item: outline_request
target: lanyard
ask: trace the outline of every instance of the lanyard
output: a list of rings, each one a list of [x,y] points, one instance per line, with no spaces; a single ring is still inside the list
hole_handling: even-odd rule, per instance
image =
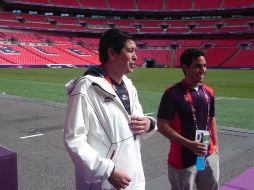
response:
[[[190,103],[192,114],[193,119],[195,128],[198,130],[198,124],[196,114],[196,109],[194,108],[193,101],[190,91],[190,90],[187,86],[186,88],[186,94],[188,102]],[[206,132],[208,129],[209,113],[209,104],[208,99],[209,99],[207,94],[204,90],[202,86],[201,88],[203,93],[205,97],[206,102],[208,110],[207,116],[206,127]]]
[[[115,92],[121,101],[125,109],[128,113],[130,115],[131,115],[131,111],[130,104],[129,96],[126,85],[125,85],[123,81],[122,82],[120,85],[111,78],[109,77],[105,71],[102,66],[99,68],[102,75],[104,76],[105,80],[107,80],[112,87]]]

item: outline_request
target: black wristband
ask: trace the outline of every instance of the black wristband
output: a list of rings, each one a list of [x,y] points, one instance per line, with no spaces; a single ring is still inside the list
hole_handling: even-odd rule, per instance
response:
[[[152,131],[155,127],[155,121],[149,118],[150,122],[150,126],[148,132]]]

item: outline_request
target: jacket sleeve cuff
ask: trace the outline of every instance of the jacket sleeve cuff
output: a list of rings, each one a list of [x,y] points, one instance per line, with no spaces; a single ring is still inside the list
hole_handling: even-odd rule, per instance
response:
[[[105,159],[105,163],[106,161],[108,165],[104,174],[104,178],[107,179],[110,177],[115,168],[115,166],[112,160],[108,159]]]

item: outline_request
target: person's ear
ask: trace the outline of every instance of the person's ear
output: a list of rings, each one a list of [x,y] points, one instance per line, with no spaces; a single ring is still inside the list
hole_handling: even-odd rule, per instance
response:
[[[108,48],[108,51],[107,49],[109,60],[113,60],[114,58],[115,52],[112,48]]]
[[[189,69],[186,65],[182,65],[182,69],[186,74],[187,69]]]

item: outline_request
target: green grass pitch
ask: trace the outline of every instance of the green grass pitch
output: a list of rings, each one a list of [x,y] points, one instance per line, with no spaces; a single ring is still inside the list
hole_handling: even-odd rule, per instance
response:
[[[208,69],[204,82],[214,89],[216,98],[216,117],[218,125],[223,126],[250,129],[254,130],[254,70],[244,70]],[[33,98],[38,99],[47,100],[66,103],[67,97],[64,88],[64,84],[71,79],[83,75],[85,69],[0,69],[0,93],[6,93],[6,94]],[[129,75],[138,90],[140,100],[145,112],[150,114],[156,116],[159,103],[162,94],[167,87],[177,82],[183,78],[183,74],[181,69],[169,69],[165,68],[161,69],[153,68],[154,69],[141,68],[137,68],[134,73]]]

